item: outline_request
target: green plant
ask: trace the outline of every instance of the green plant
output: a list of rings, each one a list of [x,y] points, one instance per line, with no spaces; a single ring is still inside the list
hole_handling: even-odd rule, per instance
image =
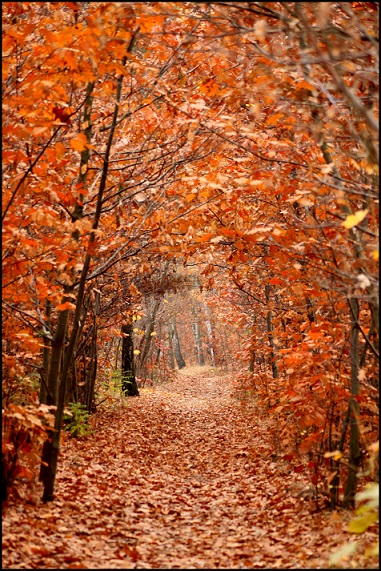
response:
[[[89,435],[93,432],[91,427],[89,424],[89,418],[90,416],[86,408],[86,406],[81,403],[70,403],[69,408],[65,411],[64,418],[65,426],[65,430],[69,431],[73,437],[78,438]]]
[[[113,394],[117,394],[118,395],[121,393],[124,379],[124,375],[121,371],[113,370],[111,376],[111,390]]]

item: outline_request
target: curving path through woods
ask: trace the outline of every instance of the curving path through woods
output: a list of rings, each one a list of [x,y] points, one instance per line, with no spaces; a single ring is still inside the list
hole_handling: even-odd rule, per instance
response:
[[[314,502],[297,498],[289,491],[301,475],[290,473],[290,467],[274,459],[265,424],[256,417],[255,407],[244,407],[232,394],[231,380],[226,376],[217,376],[207,367],[181,370],[176,381],[142,391],[141,397],[119,403],[112,408],[94,415],[94,434],[82,440],[67,439],[61,453],[56,489],[56,501],[45,505],[38,501],[10,503],[3,517],[3,568],[119,568],[327,568],[329,554],[349,540],[343,530],[343,516],[324,512],[313,514]]]

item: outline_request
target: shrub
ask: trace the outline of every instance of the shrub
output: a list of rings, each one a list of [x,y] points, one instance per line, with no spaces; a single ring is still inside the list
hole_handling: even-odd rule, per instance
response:
[[[36,475],[36,466],[39,466],[41,447],[47,436],[47,430],[54,425],[53,408],[46,405],[34,406],[22,406],[11,404],[2,412],[2,501],[7,499],[9,490],[13,487],[16,479],[25,478],[31,482]]]
[[[86,408],[86,406],[81,403],[69,403],[69,409],[66,410],[64,416],[65,430],[69,431],[73,437],[78,438],[89,435],[93,432],[91,427],[89,424],[89,418],[90,416]]]

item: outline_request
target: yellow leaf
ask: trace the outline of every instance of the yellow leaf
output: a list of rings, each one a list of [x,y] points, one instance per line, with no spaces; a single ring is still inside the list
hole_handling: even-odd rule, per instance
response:
[[[329,561],[330,565],[334,566],[338,565],[341,561],[342,559],[346,559],[347,558],[355,552],[357,548],[357,546],[356,542],[348,542],[342,547],[337,551],[331,554],[329,558]]]
[[[355,518],[349,522],[347,527],[347,531],[354,533],[362,533],[367,530],[370,526],[378,520],[378,513],[370,512]]]
[[[359,224],[362,220],[364,220],[369,211],[369,209],[364,209],[366,210],[360,210],[355,213],[355,214],[347,216],[346,220],[341,225],[348,229],[350,229],[354,227]]]
[[[342,457],[342,453],[338,450],[331,452],[326,452],[324,455],[325,458],[332,458],[337,461],[338,460]]]
[[[136,349],[137,350],[135,350],[132,352],[136,355],[140,354],[140,351]]]

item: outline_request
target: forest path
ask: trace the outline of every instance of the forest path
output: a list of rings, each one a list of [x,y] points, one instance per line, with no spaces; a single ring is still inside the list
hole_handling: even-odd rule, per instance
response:
[[[128,399],[127,405],[120,404],[93,416],[95,433],[81,440],[66,438],[60,457],[55,502],[46,504],[23,502],[10,505],[3,521],[3,566],[10,568],[257,568],[325,568],[330,553],[347,541],[342,518],[325,512],[313,514],[314,503],[292,497],[286,488],[301,476],[290,473],[289,467],[272,459],[272,449],[262,423],[257,419],[254,407],[243,407],[232,395],[231,380],[205,367],[181,370],[176,381],[143,390],[140,398]]]

